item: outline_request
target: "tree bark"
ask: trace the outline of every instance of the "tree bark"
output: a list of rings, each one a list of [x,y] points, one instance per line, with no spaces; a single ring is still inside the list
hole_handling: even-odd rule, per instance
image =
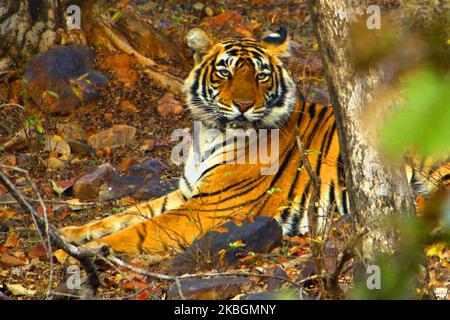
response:
[[[402,214],[414,212],[414,204],[403,167],[391,167],[386,164],[376,142],[376,130],[369,129],[364,119],[370,111],[370,118],[376,121],[382,119],[387,106],[368,107],[383,85],[384,77],[382,69],[371,68],[367,71],[357,71],[351,60],[352,50],[350,39],[350,31],[352,26],[363,19],[367,6],[366,1],[328,0],[309,0],[309,7],[316,34],[321,51],[326,79],[335,113],[343,162],[345,167],[346,182],[355,229],[358,234],[367,228],[368,232],[363,239],[361,249],[364,264],[373,262],[378,254],[394,254],[398,244],[398,236],[392,219]]]
[[[81,33],[74,30],[67,30],[66,26],[67,6],[74,4],[77,5],[81,1],[55,0],[0,0],[0,74],[10,68],[14,61],[26,60],[30,57],[39,52],[43,52],[53,45],[70,42],[83,43],[84,38]]]

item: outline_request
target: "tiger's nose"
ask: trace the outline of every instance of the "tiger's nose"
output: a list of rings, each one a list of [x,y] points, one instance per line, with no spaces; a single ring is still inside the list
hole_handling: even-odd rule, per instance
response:
[[[253,106],[255,102],[254,101],[242,100],[233,100],[234,104],[240,109],[240,111],[244,113],[245,112],[252,106]]]

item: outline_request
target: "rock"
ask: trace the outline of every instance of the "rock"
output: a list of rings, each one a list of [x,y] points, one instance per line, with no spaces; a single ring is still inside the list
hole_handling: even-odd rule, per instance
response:
[[[272,291],[281,288],[282,286],[285,282],[282,280],[278,278],[269,278],[268,283],[268,290]],[[275,266],[275,267],[272,272],[272,275],[276,277],[280,277],[282,278],[289,279],[287,272],[285,270],[278,266]]]
[[[102,149],[106,147],[110,147],[111,148],[116,147],[123,146],[130,143],[134,141],[135,135],[137,130],[133,127],[126,125],[114,125],[112,128],[105,130],[93,135],[88,138],[88,143],[96,149]]]
[[[109,183],[103,185],[100,189],[99,196],[99,200],[104,201],[108,201],[116,199],[133,194],[143,183],[144,177],[140,176],[114,176]]]
[[[113,177],[117,175],[116,171],[111,164],[105,163],[97,168],[94,172],[88,174],[77,180],[73,188],[76,197],[82,200],[92,199],[96,198],[100,190],[101,186],[105,183],[109,183]]]
[[[70,164],[75,165],[80,164],[81,162],[81,160],[77,157],[73,158],[70,162]]]
[[[167,170],[168,166],[163,163],[159,160],[158,159],[150,158],[141,163],[135,164],[129,167],[128,171],[130,175],[133,175],[148,176],[151,174],[156,175],[160,175],[163,170]]]
[[[93,68],[95,58],[95,54],[89,47],[76,44],[71,45],[51,48],[44,52],[33,57],[26,66],[24,76],[29,94],[38,106],[47,114],[70,114],[76,108],[84,104],[94,101],[98,95],[97,87],[106,85],[109,79]]]
[[[99,195],[100,200],[105,201],[116,199],[126,196],[133,195],[136,199],[143,200],[158,197],[164,195],[173,190],[168,180],[161,182],[161,172],[167,168],[169,168],[157,159],[149,159],[141,163],[130,164],[136,160],[130,158],[129,168],[125,170],[121,169],[122,172],[126,171],[124,176],[115,176],[106,184],[102,186]]]
[[[139,111],[134,103],[128,100],[124,100],[120,102],[120,109],[125,112],[130,112],[134,113]]]
[[[59,170],[63,168],[64,168],[65,164],[63,161],[57,158],[48,158],[46,162],[47,168],[49,170]]]
[[[155,146],[155,141],[151,139],[146,139],[142,145],[141,144],[140,151],[145,152],[149,152],[153,150]]]
[[[180,279],[181,290],[186,299],[197,300],[223,300],[232,298],[244,290],[248,290],[252,283],[249,278],[241,277],[232,277],[216,276],[218,277],[206,278],[190,278]],[[175,284],[172,284],[167,293],[167,298],[170,300],[176,300],[181,299]]]
[[[68,143],[61,137],[57,135],[52,135],[54,136],[46,136],[45,139],[44,146],[44,150],[50,152],[57,152],[59,157],[60,156],[69,155],[71,154],[71,149]]]
[[[82,155],[80,156],[87,155],[92,155],[96,153],[96,149],[89,145],[75,140],[67,140],[67,142],[69,145],[73,154]]]
[[[77,125],[70,123],[57,123],[56,127],[59,133],[64,139],[69,140],[84,141],[87,139],[87,135],[86,131]]]
[[[178,185],[178,181],[174,180],[165,181],[161,181],[161,172],[169,168],[164,164],[160,160],[151,158],[141,163],[131,165],[127,171],[127,175],[134,176],[144,177],[141,185],[137,191],[133,195],[134,198],[140,200],[146,200],[162,196],[175,189]]]
[[[175,99],[173,93],[168,92],[158,101],[157,105],[157,109],[160,115],[164,118],[168,117],[170,115],[179,115],[184,112],[184,108],[179,100]]]
[[[256,216],[253,222],[246,220],[239,226],[233,221],[228,221],[215,229],[221,231],[209,231],[195,240],[189,248],[184,252],[176,256],[172,263],[172,269],[175,273],[180,274],[194,272],[200,269],[210,268],[221,269],[235,265],[241,257],[246,255],[248,252],[261,253],[267,253],[277,246],[281,244],[282,238],[282,229],[276,220],[270,217],[260,216]],[[245,245],[237,247],[230,246],[230,244],[240,241]],[[208,261],[205,261],[205,257],[209,257]]]
[[[133,198],[137,199],[142,201],[160,197],[167,194],[172,191],[176,190],[178,186],[178,180],[173,180],[165,181],[161,182],[159,177],[148,181],[146,181],[144,185],[143,185],[133,194]]]
[[[109,113],[105,113],[104,115],[104,119],[109,122],[111,122],[114,118],[113,114]]]
[[[239,300],[311,300],[311,297],[303,295],[302,299],[300,299],[299,295],[292,291],[289,291],[286,290],[282,291],[271,291],[257,292],[245,294],[239,296]]]

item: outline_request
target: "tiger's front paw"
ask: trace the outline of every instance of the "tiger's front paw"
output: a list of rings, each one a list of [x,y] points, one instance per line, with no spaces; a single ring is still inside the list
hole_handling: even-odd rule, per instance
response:
[[[79,227],[73,226],[68,226],[70,227],[65,227],[58,230],[60,236],[66,241],[75,244],[82,244],[87,242],[91,240],[89,229],[84,226]]]

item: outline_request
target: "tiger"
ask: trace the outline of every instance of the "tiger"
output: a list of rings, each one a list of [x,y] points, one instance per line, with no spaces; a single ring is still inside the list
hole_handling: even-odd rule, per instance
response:
[[[132,206],[120,213],[80,226],[71,226],[60,229],[60,233],[67,241],[95,248],[106,246],[115,252],[134,254],[139,253],[160,253],[185,249],[197,237],[240,215],[271,216],[279,222],[285,235],[307,234],[309,228],[307,210],[312,203],[314,213],[324,221],[331,211],[345,217],[350,214],[348,191],[345,186],[344,175],[335,117],[332,106],[309,102],[300,94],[292,76],[283,65],[283,58],[289,56],[289,39],[286,28],[282,28],[260,40],[249,38],[228,38],[217,42],[202,28],[194,28],[187,33],[187,44],[194,52],[194,66],[184,84],[186,105],[195,121],[200,121],[202,125],[201,138],[192,140],[178,188],[162,197]],[[254,129],[258,133],[264,130],[279,130],[278,139],[265,139],[270,154],[277,143],[277,161],[275,171],[266,175],[267,163],[259,159],[252,163],[239,163],[224,161],[224,156],[245,150],[241,155],[249,156],[248,146],[259,141],[260,137],[239,146],[233,138],[231,143],[225,143],[227,129]],[[440,181],[449,176],[449,166],[429,169],[423,163],[416,166],[407,166],[408,178],[413,189],[420,193],[429,193],[438,185],[429,181]],[[320,180],[318,193],[319,205],[314,205],[312,194],[314,186],[308,171],[304,169],[297,136],[306,150],[315,150],[306,154],[312,168]]]

